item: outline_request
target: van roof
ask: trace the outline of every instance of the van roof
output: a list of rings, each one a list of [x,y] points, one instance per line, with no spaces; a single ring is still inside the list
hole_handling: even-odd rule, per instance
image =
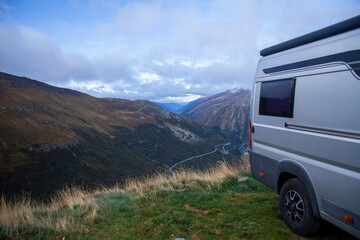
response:
[[[264,49],[260,51],[260,56],[266,56],[283,51],[296,47],[309,43],[319,40],[342,33],[355,29],[360,27],[360,15],[354,17],[338,23],[329,26],[321,29],[301,36],[281,43]]]

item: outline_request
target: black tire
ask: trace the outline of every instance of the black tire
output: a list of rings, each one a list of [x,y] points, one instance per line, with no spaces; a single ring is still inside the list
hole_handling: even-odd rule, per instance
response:
[[[321,219],[315,216],[313,212],[311,202],[309,196],[303,183],[298,179],[290,179],[284,183],[281,189],[280,194],[280,208],[282,217],[285,222],[293,232],[300,236],[308,236],[314,234],[319,230],[321,223]]]

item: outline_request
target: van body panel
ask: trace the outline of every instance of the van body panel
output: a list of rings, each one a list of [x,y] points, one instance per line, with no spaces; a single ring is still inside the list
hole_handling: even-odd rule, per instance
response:
[[[351,224],[347,222],[343,219],[342,215],[345,214],[352,217],[354,220],[353,227],[358,230],[360,230],[360,215],[350,210],[346,209],[339,205],[325,198],[320,199],[322,200],[323,207],[325,211],[326,212],[330,213],[331,216],[334,216],[335,219],[348,225],[350,225]]]
[[[323,39],[336,35],[356,29],[360,27],[360,15],[352,18],[318,30],[308,34],[287,41],[265,49],[261,50],[260,53],[261,56],[267,56],[303,45]]]
[[[262,57],[259,61],[259,67],[260,71],[257,71],[256,75],[256,79],[267,76],[272,74],[267,74],[262,70],[284,65],[287,64],[291,64],[309,60],[332,55],[339,54],[345,52],[355,51],[360,49],[360,34],[358,29],[348,32],[315,42],[292,49],[287,50],[283,52],[278,53],[266,57]],[[327,62],[329,63],[343,65],[346,67],[346,62],[342,61],[334,61]],[[301,69],[306,70],[317,67],[317,65],[312,65],[314,66]],[[298,69],[292,69],[295,70],[300,70]],[[328,50],[331,49],[331,52]]]
[[[255,153],[251,155],[251,170],[255,178],[262,183],[275,191],[277,191],[277,181],[276,170],[278,163],[277,161],[271,158],[265,156],[261,154],[259,154]],[[264,177],[260,177],[260,172],[264,174]]]
[[[346,231],[360,238],[360,102],[360,27],[346,32],[262,57],[259,61],[253,87],[250,111],[250,120],[254,130],[252,134],[252,147],[250,158],[252,174],[256,179],[279,193],[281,188],[282,178],[299,178],[304,184],[311,200],[314,214],[340,227]],[[276,99],[261,92],[263,88],[277,81],[285,81],[289,79],[294,79],[295,90],[292,95],[291,115],[265,115],[260,109],[261,104],[282,106],[287,100]],[[346,214],[352,217],[356,223],[349,223],[342,218],[342,214]]]

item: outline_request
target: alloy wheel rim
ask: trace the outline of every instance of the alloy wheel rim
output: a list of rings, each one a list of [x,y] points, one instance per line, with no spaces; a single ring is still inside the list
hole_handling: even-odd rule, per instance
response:
[[[304,217],[305,212],[304,207],[304,203],[301,197],[297,192],[293,190],[289,190],[285,195],[284,200],[284,204],[286,208],[286,213],[289,219],[293,222],[298,224],[302,222]]]

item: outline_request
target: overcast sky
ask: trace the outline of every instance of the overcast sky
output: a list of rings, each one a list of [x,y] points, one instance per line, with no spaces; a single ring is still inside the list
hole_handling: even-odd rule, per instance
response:
[[[58,86],[79,90],[98,97],[110,97],[132,99],[146,99],[154,101],[169,102],[191,101],[200,96],[209,96],[232,88],[245,88],[250,89],[261,49],[338,22],[360,14],[360,0],[280,0],[276,1],[262,0],[209,0],[199,1],[193,0],[135,1],[91,0],[0,0],[0,71],[20,76],[24,76]]]

